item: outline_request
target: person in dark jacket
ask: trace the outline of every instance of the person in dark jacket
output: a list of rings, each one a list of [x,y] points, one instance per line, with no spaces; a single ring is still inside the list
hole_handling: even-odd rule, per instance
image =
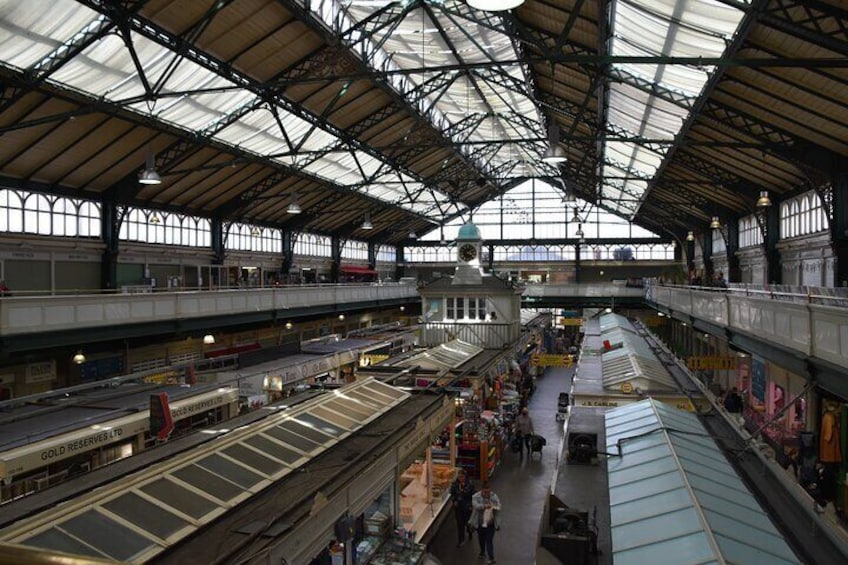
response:
[[[457,547],[464,545],[465,541],[466,531],[470,535],[471,530],[468,523],[472,512],[472,498],[474,494],[474,487],[467,479],[465,471],[460,469],[455,480],[451,486],[450,495],[456,521],[457,533]]]
[[[736,387],[734,387],[725,395],[724,406],[727,411],[732,414],[737,414],[742,412],[743,405],[741,396],[740,396]]]

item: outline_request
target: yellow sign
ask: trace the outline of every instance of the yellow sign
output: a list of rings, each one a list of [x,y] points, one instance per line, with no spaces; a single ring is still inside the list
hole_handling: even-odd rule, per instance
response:
[[[582,318],[562,318],[561,322],[562,326],[581,326],[582,324]]]
[[[626,394],[628,394],[632,393],[633,389],[632,383],[628,382],[623,382],[621,386],[621,391]]]
[[[737,356],[692,356],[687,359],[687,366],[689,370],[737,370]]]
[[[573,363],[573,356],[566,354],[565,355],[559,354],[533,354],[530,359],[531,365],[539,367],[571,367]]]
[[[169,370],[158,373],[154,373],[143,378],[143,382],[154,384],[177,384],[177,377],[176,372],[172,370]]]

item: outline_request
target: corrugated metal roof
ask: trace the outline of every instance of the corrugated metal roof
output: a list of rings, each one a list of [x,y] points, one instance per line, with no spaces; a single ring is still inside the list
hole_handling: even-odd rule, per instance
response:
[[[608,459],[613,559],[616,565],[637,564],[723,563],[750,564],[800,563],[796,556],[695,415],[649,399],[608,411],[605,416],[607,452],[622,454]]]

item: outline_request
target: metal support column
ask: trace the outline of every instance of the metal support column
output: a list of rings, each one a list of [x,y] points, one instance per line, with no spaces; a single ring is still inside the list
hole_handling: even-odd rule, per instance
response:
[[[110,200],[103,200],[101,203],[102,214],[101,225],[101,231],[105,246],[104,250],[101,257],[101,281],[100,285],[102,289],[113,289],[117,288],[117,264],[119,252],[119,240],[120,226],[122,219],[118,213],[118,207],[114,201]]]
[[[832,198],[831,202],[833,219],[831,223],[831,243],[835,258],[833,286],[848,286],[848,170],[833,175]]]

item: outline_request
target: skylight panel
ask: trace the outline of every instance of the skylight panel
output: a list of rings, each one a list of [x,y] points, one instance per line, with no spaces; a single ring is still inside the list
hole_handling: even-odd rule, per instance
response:
[[[100,15],[75,1],[67,0],[28,0],[24,2],[5,2],[0,20],[0,61],[9,66],[25,69],[33,67],[50,54],[60,50],[61,46],[69,42],[82,30],[96,23],[101,19]],[[43,16],[50,13],[49,19]]]
[[[623,0],[616,3],[611,54],[615,56],[657,56],[689,58],[714,58],[722,55],[743,18],[744,12],[716,0]],[[674,139],[688,118],[688,109],[652,94],[621,83],[613,83],[610,88],[607,119],[610,123],[647,139]],[[668,90],[683,93],[692,98],[699,96],[708,80],[712,67],[660,64],[614,63],[625,73]],[[613,163],[625,156],[621,165],[651,176],[662,165],[662,154],[644,147],[632,149],[609,140],[605,145],[605,153]],[[641,201],[647,189],[646,181],[629,181],[620,188],[604,183],[602,191],[611,196],[625,192],[635,194]],[[619,209],[627,207],[620,203],[615,205]]]
[[[410,72],[404,73],[412,83],[418,85],[443,72],[441,67],[462,64],[476,64],[494,61],[516,60],[518,56],[510,38],[493,27],[481,25],[456,13],[441,18],[418,8],[410,11],[401,22],[390,28],[377,26],[379,22],[370,20],[374,9],[355,2],[343,4],[344,15],[354,22],[365,23],[364,28],[374,35],[369,41],[380,46],[380,56],[362,57],[371,66],[379,65],[386,71],[392,65]],[[488,75],[482,72],[475,74],[472,85],[466,75],[455,77],[445,91],[433,92],[427,101],[412,100],[437,128],[444,130],[474,114],[485,116],[495,115],[494,124],[489,117],[475,130],[462,129],[455,134],[453,141],[487,142],[496,139],[524,139],[545,136],[534,101],[521,90],[526,83],[525,69],[517,64],[499,67],[497,71],[512,76],[518,89],[504,88],[503,80],[511,80],[495,73]],[[509,161],[509,153],[500,151],[477,165],[484,170],[502,166]],[[524,116],[535,122],[535,127],[521,127],[501,119],[502,114]],[[472,144],[459,147],[465,154],[475,151],[476,147]],[[400,94],[406,96],[407,90],[399,89]],[[544,150],[540,143],[538,151]]]
[[[339,151],[328,153],[309,163],[305,164],[302,168],[309,173],[344,186],[358,185],[363,183],[365,179],[359,171],[353,156],[348,152]]]

